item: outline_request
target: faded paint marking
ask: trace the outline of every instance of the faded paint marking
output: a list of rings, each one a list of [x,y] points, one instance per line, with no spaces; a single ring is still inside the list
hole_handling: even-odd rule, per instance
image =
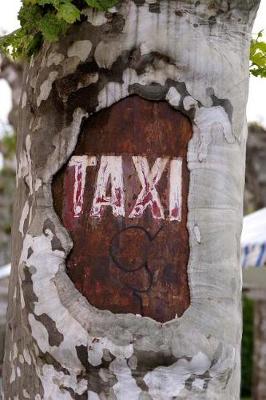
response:
[[[148,206],[151,206],[151,211],[153,218],[158,219],[165,219],[164,212],[158,193],[155,187],[159,181],[162,175],[167,163],[169,159],[167,158],[157,158],[151,170],[150,170],[148,162],[146,157],[136,156],[132,158],[140,181],[142,186],[142,189],[138,197],[135,205],[129,216],[131,218],[141,217]]]
[[[169,219],[172,221],[181,221],[182,203],[182,158],[177,158],[170,161],[170,179],[169,202]]]
[[[103,215],[104,207],[110,206],[112,207],[113,215],[117,217],[120,216],[125,216],[125,209],[124,188],[123,177],[122,160],[122,156],[102,156],[96,184],[96,189],[94,195],[92,208],[89,216],[99,218]],[[111,196],[107,196],[107,192],[109,181],[111,185]]]
[[[83,156],[74,156],[70,159],[69,167],[74,167],[74,171],[75,175],[74,180],[73,205],[74,217],[77,218],[79,217],[82,211],[83,207],[84,195],[86,175],[86,170],[88,166],[96,166],[97,162],[96,157],[89,157],[85,155]]]
[[[90,217],[101,218],[105,207],[111,206],[113,214],[115,217],[121,216],[125,217],[125,191],[124,186],[122,156],[102,156],[96,182],[96,187],[90,212]],[[168,163],[169,158],[157,158],[152,168],[150,170],[148,161],[146,157],[138,156],[131,156],[142,188],[130,213],[128,218],[138,218],[142,216],[147,208],[150,207],[153,219],[165,219],[165,212],[160,200],[156,187]],[[82,156],[73,156],[69,163],[69,168],[74,168],[74,184],[73,195],[71,201],[74,219],[80,217],[83,211],[84,195],[86,183],[87,166],[97,166],[97,157],[84,155]],[[181,221],[182,205],[182,158],[177,158],[170,161],[169,185],[169,221]],[[111,196],[106,195],[110,187]]]

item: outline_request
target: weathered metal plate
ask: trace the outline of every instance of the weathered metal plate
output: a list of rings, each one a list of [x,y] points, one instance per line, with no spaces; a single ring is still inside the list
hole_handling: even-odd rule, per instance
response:
[[[187,201],[189,181],[189,173],[187,167],[187,146],[192,134],[191,124],[185,116],[174,110],[165,102],[150,102],[134,95],[89,118],[84,126],[74,153],[69,162],[56,176],[53,183],[53,190],[55,209],[73,239],[73,249],[67,260],[67,272],[77,288],[88,300],[91,304],[100,309],[107,309],[116,313],[132,313],[139,314],[164,322],[181,315],[188,308],[190,301],[187,272],[189,252],[189,242],[187,228]]]

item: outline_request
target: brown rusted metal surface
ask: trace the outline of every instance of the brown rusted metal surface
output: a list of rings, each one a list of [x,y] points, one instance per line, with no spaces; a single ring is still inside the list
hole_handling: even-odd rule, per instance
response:
[[[187,201],[189,181],[189,172],[187,168],[187,146],[192,134],[191,124],[185,116],[174,110],[165,102],[152,102],[132,96],[89,118],[84,126],[74,153],[69,163],[56,176],[53,183],[53,192],[55,208],[63,223],[72,237],[74,246],[67,260],[67,271],[78,290],[86,297],[91,304],[100,309],[107,309],[116,313],[132,313],[139,314],[164,322],[181,315],[189,307],[190,299],[187,272],[189,252],[189,241],[187,229]]]

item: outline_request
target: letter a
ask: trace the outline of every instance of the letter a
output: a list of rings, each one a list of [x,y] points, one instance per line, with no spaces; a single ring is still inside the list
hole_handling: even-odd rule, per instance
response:
[[[102,156],[98,173],[95,192],[94,195],[92,207],[90,213],[91,217],[99,218],[103,215],[104,207],[112,206],[112,211],[114,216],[125,216],[125,206],[123,178],[122,160],[122,156]],[[111,185],[111,196],[107,196],[107,191],[109,180]]]

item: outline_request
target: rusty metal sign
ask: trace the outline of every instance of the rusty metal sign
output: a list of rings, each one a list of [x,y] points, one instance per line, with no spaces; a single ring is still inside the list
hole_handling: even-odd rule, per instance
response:
[[[73,239],[73,249],[67,260],[67,270],[76,287],[88,300],[91,304],[100,309],[107,309],[116,313],[135,313],[164,322],[181,315],[188,308],[190,300],[187,272],[189,252],[188,232],[186,227],[187,219],[187,204],[189,173],[187,167],[187,146],[192,134],[191,124],[185,116],[174,110],[165,102],[150,102],[134,95],[91,117],[84,126],[74,153],[68,163],[56,176],[53,183],[53,190],[55,209]]]

